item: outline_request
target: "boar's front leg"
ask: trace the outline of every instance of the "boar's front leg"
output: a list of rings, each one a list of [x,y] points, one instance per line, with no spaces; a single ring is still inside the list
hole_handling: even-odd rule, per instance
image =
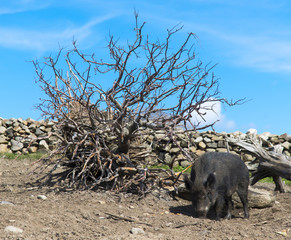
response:
[[[226,203],[226,207],[227,213],[225,217],[225,219],[231,219],[232,214],[231,214],[233,206],[232,199],[231,195],[230,197],[226,197],[225,201]]]
[[[215,218],[216,220],[220,220],[220,219],[222,216],[223,210],[225,206],[225,199],[221,198],[223,197],[218,197],[216,202],[215,209],[216,210],[215,213]]]

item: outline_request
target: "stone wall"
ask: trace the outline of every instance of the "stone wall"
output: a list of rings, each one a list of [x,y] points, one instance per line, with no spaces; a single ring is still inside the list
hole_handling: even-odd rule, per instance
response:
[[[250,134],[254,135],[258,132],[254,129],[250,129],[247,133],[242,133],[238,131],[233,133],[216,133],[212,131],[200,132],[188,132],[187,134],[182,130],[177,130],[177,144],[170,140],[165,131],[146,131],[146,133],[141,135],[142,140],[136,143],[136,147],[139,151],[134,152],[144,152],[152,150],[152,154],[146,158],[153,164],[162,163],[175,166],[175,165],[179,165],[183,167],[189,166],[190,163],[181,152],[181,148],[189,150],[192,153],[199,156],[207,152],[225,152],[229,151],[240,156],[244,161],[248,163],[255,159],[252,155],[241,151],[239,147],[235,146],[227,145],[226,141],[226,137],[232,137],[244,139]],[[291,135],[284,134],[282,135],[277,135],[266,132],[258,136],[270,142],[274,145],[280,144],[283,148],[284,153],[289,156],[291,155]],[[257,165],[249,165],[247,164],[250,169],[255,168]]]
[[[189,132],[185,133],[182,129],[177,129],[177,143],[173,142],[164,130],[155,131],[145,130],[132,142],[133,148],[130,153],[134,159],[141,158],[151,164],[158,164],[179,165],[184,167],[190,164],[185,158],[180,149],[186,149],[199,156],[206,152],[228,152],[225,137],[229,136],[239,137],[243,140],[249,134],[256,134],[256,129],[251,129],[246,133],[237,132],[231,133],[215,133],[211,131],[203,132]],[[53,136],[48,137],[50,133],[57,130],[54,123],[50,121],[36,121],[30,118],[25,120],[21,119],[4,119],[0,118],[0,153],[6,152],[21,153],[32,153],[45,150],[53,149],[58,140]],[[264,139],[271,142],[273,145],[280,144],[283,148],[284,153],[289,156],[291,155],[291,135],[284,134],[279,136],[267,132],[259,135]],[[239,154],[244,161],[249,162],[255,158],[249,154],[241,153],[238,147],[228,146],[230,151],[234,153]],[[38,140],[32,142],[33,138]]]
[[[54,122],[48,121],[36,121],[30,118],[24,120],[20,118],[18,119],[10,118],[12,119],[4,119],[0,118],[0,153],[6,153],[4,152],[15,153],[34,153],[38,151],[46,151],[53,148],[57,140],[55,136],[48,137],[52,131],[56,131]],[[31,141],[34,139],[38,139],[37,141]]]

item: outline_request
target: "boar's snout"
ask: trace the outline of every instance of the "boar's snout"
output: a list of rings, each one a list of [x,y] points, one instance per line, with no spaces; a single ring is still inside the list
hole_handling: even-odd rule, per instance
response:
[[[201,218],[206,218],[207,216],[207,211],[196,211],[196,217]]]
[[[207,216],[208,210],[209,212],[209,207],[203,204],[199,205],[200,204],[196,204],[194,205],[193,205],[195,210],[195,214],[196,216],[194,217],[202,218],[206,218]]]

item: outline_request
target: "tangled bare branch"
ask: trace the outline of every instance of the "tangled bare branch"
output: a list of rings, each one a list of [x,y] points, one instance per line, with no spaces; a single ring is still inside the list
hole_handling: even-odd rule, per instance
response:
[[[218,102],[232,106],[239,104],[242,100],[233,102],[221,97],[218,88],[218,80],[212,72],[214,66],[204,65],[197,59],[194,46],[197,40],[195,34],[189,33],[181,45],[174,44],[174,35],[183,29],[179,26],[169,30],[164,41],[151,41],[150,37],[143,34],[145,23],[138,24],[138,16],[136,15],[135,37],[133,41],[125,46],[121,46],[114,36],[110,36],[108,43],[109,58],[105,60],[96,58],[95,54],[87,55],[80,51],[75,40],[72,49],[63,56],[64,49],[60,50],[56,57],[44,57],[44,62],[34,61],[39,84],[47,96],[38,107],[47,118],[53,119],[58,122],[60,144],[53,155],[60,157],[62,164],[68,167],[67,178],[71,180],[71,184],[76,184],[83,187],[90,188],[110,183],[111,188],[119,189],[128,186],[130,182],[146,183],[150,177],[145,169],[137,169],[134,158],[128,154],[131,143],[140,129],[148,128],[155,129],[165,129],[171,134],[174,127],[181,126],[198,130],[213,126],[215,122],[205,126],[195,120],[194,115],[204,119],[205,110],[212,110],[213,105]],[[134,171],[125,171],[125,167],[134,168]]]

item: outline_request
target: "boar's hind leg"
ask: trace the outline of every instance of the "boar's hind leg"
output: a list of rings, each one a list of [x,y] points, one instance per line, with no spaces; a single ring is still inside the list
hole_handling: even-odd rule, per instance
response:
[[[244,213],[244,218],[249,218],[248,201],[248,186],[243,186],[245,187],[240,186],[242,187],[239,187],[237,192],[241,201],[243,205]]]

